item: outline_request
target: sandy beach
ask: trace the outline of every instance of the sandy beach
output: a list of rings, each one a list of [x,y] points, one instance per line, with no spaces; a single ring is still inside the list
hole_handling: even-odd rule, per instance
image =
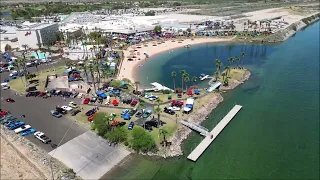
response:
[[[159,43],[159,41],[151,41],[139,44],[142,46],[138,49],[137,46],[130,46],[128,49],[123,51],[124,53],[124,58],[118,78],[119,79],[127,78],[133,82],[137,79],[135,79],[135,74],[139,66],[143,66],[144,62],[148,59],[144,58],[147,57],[143,54],[146,53],[149,55],[149,59],[155,55],[164,52],[176,49],[177,48],[185,48],[183,47],[189,44],[190,44],[192,49],[192,45],[199,44],[208,43],[223,42],[227,42],[232,41],[233,37],[225,38],[214,38],[210,37],[212,38],[196,38],[192,40],[191,39],[186,39],[179,43],[177,38],[173,43],[171,39],[169,40],[163,42],[165,43]],[[134,51],[136,57],[135,59],[134,57],[132,61],[127,60],[129,59],[127,58],[131,56],[133,51]],[[147,43],[147,47],[143,46]]]

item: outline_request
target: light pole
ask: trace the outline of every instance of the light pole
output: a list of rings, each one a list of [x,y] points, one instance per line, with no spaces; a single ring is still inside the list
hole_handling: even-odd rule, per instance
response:
[[[53,152],[49,160],[51,173],[52,179],[53,180],[54,180],[54,175],[52,167],[52,161],[51,160],[53,156],[62,142],[65,137],[70,129],[71,129],[72,125],[77,121],[73,121],[73,123],[71,123],[71,124],[66,132],[60,141],[56,148]]]

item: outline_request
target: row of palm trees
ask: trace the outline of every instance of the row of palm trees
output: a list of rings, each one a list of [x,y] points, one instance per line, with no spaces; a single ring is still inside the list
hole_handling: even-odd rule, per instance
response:
[[[181,88],[183,91],[184,87],[185,84],[186,90],[188,90],[188,84],[191,80],[193,83],[194,86],[195,84],[198,79],[196,76],[193,76],[190,80],[190,75],[185,71],[187,70],[180,70],[181,80]],[[173,81],[174,89],[176,89],[176,78],[177,74],[174,70],[171,74]]]

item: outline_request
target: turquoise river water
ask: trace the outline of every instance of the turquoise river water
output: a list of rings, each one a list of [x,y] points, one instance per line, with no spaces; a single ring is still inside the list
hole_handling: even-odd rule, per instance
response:
[[[240,112],[196,162],[189,161],[186,157],[203,138],[194,131],[183,144],[184,156],[165,159],[158,159],[136,155],[131,157],[112,172],[110,174],[110,178],[136,179],[230,179],[234,178],[245,179],[319,179],[319,22],[318,22],[301,31],[284,43],[276,45],[228,44],[205,44],[194,46],[189,49],[176,49],[170,53],[163,53],[147,61],[139,70],[137,77],[145,87],[152,81],[159,82],[172,87],[171,71],[186,70],[191,76],[197,76],[201,73],[213,74],[215,67],[214,59],[220,59],[225,65],[228,57],[239,55],[243,51],[247,54],[242,64],[252,72],[251,78],[245,83],[223,95],[225,100],[210,114],[210,118],[201,124],[209,129],[213,128],[236,103],[244,106]],[[179,84],[180,76],[178,72],[177,83]],[[200,86],[206,86],[206,82],[202,82]]]

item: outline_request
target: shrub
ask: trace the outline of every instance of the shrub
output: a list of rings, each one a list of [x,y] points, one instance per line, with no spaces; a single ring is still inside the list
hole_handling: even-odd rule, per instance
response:
[[[114,80],[110,81],[109,85],[112,87],[118,88],[122,86],[121,81],[117,80]]]
[[[94,117],[93,122],[91,126],[92,129],[97,131],[97,134],[101,136],[105,135],[109,129],[108,118],[106,117],[110,116],[108,114],[103,112],[100,112]]]
[[[105,138],[110,140],[112,142],[122,142],[127,140],[127,131],[123,128],[117,127],[115,128],[104,135]]]
[[[144,129],[140,128],[134,128],[132,134],[131,144],[132,148],[133,149],[139,152],[139,151],[146,152],[150,151],[155,149],[156,145],[154,140],[153,139],[150,134],[147,133]]]

